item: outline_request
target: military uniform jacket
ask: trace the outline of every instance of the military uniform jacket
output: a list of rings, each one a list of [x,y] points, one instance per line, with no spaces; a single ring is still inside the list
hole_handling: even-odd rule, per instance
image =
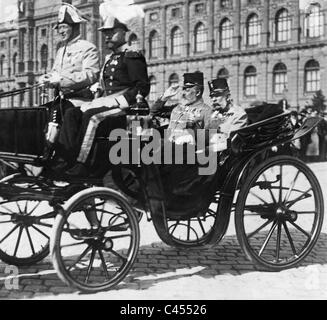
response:
[[[247,125],[247,115],[245,111],[241,107],[232,105],[231,106],[228,111],[222,113],[217,111],[213,111],[210,118],[209,123],[209,129],[218,129],[218,132],[226,134],[227,137],[229,137],[231,132],[238,130]]]
[[[91,43],[77,37],[64,46],[64,45],[58,49],[52,72],[58,72],[60,76],[60,85],[63,92],[67,98],[73,97],[83,99],[84,94],[83,90],[89,87],[98,81],[100,70],[99,57],[97,48]]]
[[[156,115],[161,113],[161,111],[165,113],[166,117],[170,113],[170,120],[168,130],[168,139],[172,142],[181,137],[189,135],[194,133],[194,130],[201,129],[209,129],[210,123],[210,119],[212,112],[212,108],[204,103],[203,99],[201,99],[196,102],[188,106],[183,105],[179,104],[167,107],[164,106],[165,102],[158,100],[153,106],[151,110],[151,115]]]
[[[111,54],[107,56],[101,72],[100,79],[101,85],[105,92],[105,96],[109,96],[124,90],[123,97],[117,99],[121,105],[127,106],[136,103],[136,95],[140,92],[144,98],[149,94],[150,89],[150,85],[148,76],[146,60],[142,53],[134,51],[125,50],[122,48],[119,52]]]

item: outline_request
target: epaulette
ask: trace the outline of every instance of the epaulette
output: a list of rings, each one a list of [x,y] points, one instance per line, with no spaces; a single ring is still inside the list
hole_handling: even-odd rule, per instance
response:
[[[128,58],[143,58],[144,56],[142,52],[140,51],[128,51],[128,49],[125,53],[125,57]]]

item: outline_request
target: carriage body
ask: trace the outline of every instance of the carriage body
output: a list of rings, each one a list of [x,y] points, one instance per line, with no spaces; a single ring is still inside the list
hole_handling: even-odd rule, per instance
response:
[[[61,185],[42,177],[32,177],[21,173],[12,175],[0,181],[0,195],[3,200],[0,205],[5,206],[18,202],[19,213],[4,212],[0,215],[11,217],[1,223],[12,223],[14,228],[0,240],[0,258],[11,264],[30,264],[39,261],[49,253],[49,235],[42,228],[52,228],[49,219],[55,219],[50,246],[54,265],[61,279],[70,285],[84,291],[93,292],[113,287],[125,277],[136,259],[140,236],[138,222],[138,212],[147,211],[159,236],[168,245],[185,248],[205,247],[218,244],[226,234],[232,213],[234,213],[238,239],[247,257],[257,264],[269,270],[281,270],[297,265],[310,253],[319,236],[323,219],[323,196],[317,179],[306,165],[291,155],[282,155],[293,140],[298,139],[308,133],[319,123],[319,119],[307,119],[301,127],[295,131],[290,127],[289,114],[281,114],[250,125],[236,132],[230,139],[228,151],[216,154],[218,169],[197,194],[177,196],[169,203],[159,165],[145,165],[117,166],[113,173],[117,186],[129,196],[136,198],[138,204],[137,209],[125,195],[104,187],[102,179],[90,180],[71,180]],[[47,121],[48,109],[42,108],[7,110],[3,115],[4,129],[11,142],[7,144],[6,139],[0,140],[0,160],[38,165],[42,159],[44,130]],[[32,227],[44,241],[38,250],[33,243],[31,235],[26,231],[26,242],[30,244],[31,257],[16,257],[19,250],[17,241],[11,254],[2,251],[2,243],[15,231],[20,242],[23,231]],[[137,120],[146,134],[144,141],[148,141],[150,119],[146,111],[132,109],[126,120]],[[68,246],[67,237],[74,247],[82,245],[78,260],[74,260],[70,253],[63,254]],[[91,280],[92,267],[97,255],[103,280]],[[301,215],[311,214],[312,221],[308,231],[296,224]],[[295,226],[296,240],[301,232],[307,239],[298,246],[292,238],[289,225]],[[309,209],[300,215],[293,206],[300,201],[308,202]],[[260,220],[259,224],[248,231],[245,221],[249,215]],[[288,186],[283,185],[284,167],[294,173]],[[269,200],[249,197],[256,190],[265,193]],[[201,205],[195,209],[187,202],[201,198]],[[126,240],[127,245],[115,250],[116,241]],[[123,173],[125,169],[132,177],[132,189]],[[26,127],[26,135],[17,132],[22,121]],[[297,186],[298,180],[305,181],[305,190]],[[91,216],[97,216],[97,227],[92,226]],[[48,209],[36,214],[37,209],[45,204]],[[265,177],[277,168],[280,172]],[[108,267],[107,259],[111,259],[112,269]],[[287,244],[286,256],[281,247]],[[274,248],[268,243],[274,240]],[[257,239],[254,246],[251,238]],[[100,138],[99,143],[108,139]],[[132,122],[126,121],[131,128]]]

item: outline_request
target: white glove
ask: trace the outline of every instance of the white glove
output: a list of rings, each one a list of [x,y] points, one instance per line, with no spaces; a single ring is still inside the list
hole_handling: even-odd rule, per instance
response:
[[[175,144],[179,145],[186,144],[194,144],[194,138],[191,134],[187,134],[189,135],[186,135],[179,137],[176,139],[175,140]]]
[[[118,106],[118,105],[117,101],[113,98],[109,97],[102,97],[95,99],[91,102],[84,103],[81,107],[81,111],[84,112],[91,109],[95,109],[103,107],[107,107]]]
[[[219,133],[215,134],[210,138],[210,147],[213,152],[219,152],[223,151],[227,149],[227,135]]]
[[[50,84],[51,86],[55,86],[59,84],[61,79],[61,78],[58,72],[52,72],[54,73],[46,74],[40,77],[39,82],[39,83],[44,84]]]

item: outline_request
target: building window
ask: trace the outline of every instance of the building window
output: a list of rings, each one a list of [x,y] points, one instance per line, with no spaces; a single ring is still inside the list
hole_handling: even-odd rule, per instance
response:
[[[324,17],[323,13],[319,4],[314,4],[309,7],[309,8],[307,12],[305,20],[305,24],[306,36],[310,38],[314,38],[323,36],[324,32]]]
[[[276,41],[279,42],[288,41],[291,37],[291,18],[287,10],[285,9],[281,9],[276,15],[275,23],[276,25]]]
[[[47,29],[43,28],[45,29],[41,29],[41,35],[42,37],[46,37],[47,33]]]
[[[223,49],[228,49],[232,47],[233,43],[233,28],[232,24],[230,20],[226,18],[221,22],[219,30],[220,36],[220,48]]]
[[[16,53],[18,52],[14,53],[12,60],[13,70],[13,71],[14,76],[17,72],[17,60],[18,54]]]
[[[5,48],[5,41],[1,41],[0,43],[0,47],[3,48]]]
[[[149,42],[149,48],[150,58],[155,58],[159,57],[160,43],[159,35],[157,31],[153,31],[150,33]]]
[[[128,45],[133,49],[131,50],[136,50],[136,52],[139,48],[138,47],[138,39],[136,35],[136,33],[135,35],[134,33],[130,35],[128,41]]]
[[[150,15],[150,19],[151,21],[155,21],[158,20],[158,16],[159,17],[157,12],[152,13]]]
[[[196,25],[194,32],[194,43],[195,53],[204,52],[207,50],[207,32],[204,25],[201,23],[200,23]]]
[[[198,14],[202,13],[206,10],[205,9],[204,3],[199,3],[195,5],[195,13]]]
[[[252,96],[256,96],[257,94],[257,72],[255,67],[251,66],[247,67],[244,74],[244,88],[245,96],[249,97]]]
[[[171,14],[173,18],[177,18],[181,17],[181,9],[179,8],[173,8],[171,12]]]
[[[315,60],[310,60],[305,66],[305,91],[308,92],[315,92],[320,90],[321,89],[320,80],[320,67],[319,63]]]
[[[253,14],[248,18],[247,22],[246,27],[247,38],[246,36],[247,41],[247,45],[252,46],[258,45],[260,44],[261,36],[261,24],[259,20],[259,17],[255,14]]]
[[[154,76],[150,76],[149,82],[150,80],[150,86],[149,101],[155,101],[157,98],[157,82],[155,77]]]
[[[277,94],[283,94],[285,90],[287,87],[287,81],[288,83],[287,76],[287,67],[282,63],[280,63],[276,65],[273,70],[273,83],[274,93]]]
[[[222,0],[220,1],[221,7],[221,8],[226,9],[226,8],[230,8],[232,7],[231,0]]]
[[[47,70],[48,66],[48,49],[47,45],[43,45],[41,48],[41,69],[46,70]]]
[[[13,46],[17,46],[17,39],[14,39],[13,42]]]
[[[179,82],[179,78],[177,74],[175,73],[171,75],[170,74],[169,81],[169,87],[175,84],[178,84]]]
[[[219,71],[217,75],[217,78],[220,79],[228,79],[229,77],[229,73],[227,69],[225,68],[224,68],[220,70]]]
[[[5,62],[5,55],[2,55],[0,58],[0,76],[4,76]]]
[[[171,33],[171,51],[172,55],[181,55],[182,53],[183,40],[183,36],[180,28],[178,27],[174,27]]]

